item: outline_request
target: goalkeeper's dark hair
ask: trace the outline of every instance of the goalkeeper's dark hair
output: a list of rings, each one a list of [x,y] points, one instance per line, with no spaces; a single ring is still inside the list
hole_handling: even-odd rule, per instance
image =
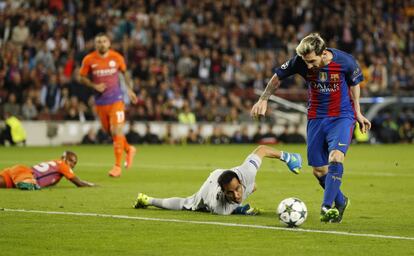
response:
[[[62,157],[63,158],[67,158],[69,156],[74,156],[77,160],[78,158],[75,152],[67,150],[63,152]]]
[[[224,186],[228,184],[235,178],[240,182],[240,180],[238,176],[234,171],[230,170],[225,170],[218,178],[218,183],[222,190],[224,191]]]

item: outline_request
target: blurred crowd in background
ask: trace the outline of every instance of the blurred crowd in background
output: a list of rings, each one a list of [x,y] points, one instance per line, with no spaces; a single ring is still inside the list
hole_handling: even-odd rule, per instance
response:
[[[414,6],[412,1],[278,0],[255,1],[251,0],[225,0],[221,1],[205,0],[192,1],[176,0],[163,1],[151,0],[99,0],[91,1],[69,0],[0,0],[0,112],[10,114],[25,120],[95,120],[93,91],[79,83],[78,72],[82,58],[94,48],[94,35],[102,32],[108,34],[112,41],[112,47],[123,55],[134,81],[135,90],[139,99],[138,105],[128,105],[127,118],[134,121],[168,121],[195,124],[199,122],[215,122],[240,123],[252,121],[249,115],[252,105],[258,97],[253,91],[263,89],[273,74],[274,68],[279,66],[295,54],[295,48],[301,39],[309,33],[317,31],[326,39],[328,46],[341,49],[354,55],[358,61],[366,80],[361,84],[363,96],[414,96]],[[303,79],[297,76],[284,80],[277,94],[292,101],[306,102],[307,93]],[[408,119],[408,124],[391,111],[384,120],[392,119],[401,141],[400,129],[410,125],[412,132],[414,119]],[[267,121],[272,122],[272,114],[270,109]]]
[[[220,125],[216,125],[207,137],[204,131],[205,127],[201,124],[191,127],[188,131],[186,135],[179,137],[173,135],[173,128],[171,123],[167,124],[166,128],[164,133],[160,134],[153,132],[149,123],[145,123],[145,130],[139,133],[134,125],[133,120],[129,124],[129,129],[126,135],[128,142],[135,144],[211,144],[215,145],[220,144],[248,144],[252,143],[259,144],[302,144],[306,142],[304,136],[299,130],[299,125],[285,125],[280,133],[275,133],[275,127],[270,124],[260,124],[253,135],[250,134],[246,125],[241,126],[235,131],[230,134],[223,129]],[[105,133],[102,129],[97,129],[91,128],[83,138],[80,144],[108,144],[112,143],[112,138]]]

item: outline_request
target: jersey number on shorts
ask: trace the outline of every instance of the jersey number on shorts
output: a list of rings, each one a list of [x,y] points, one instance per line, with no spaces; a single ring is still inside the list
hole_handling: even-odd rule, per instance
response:
[[[124,122],[125,116],[124,111],[116,111],[117,122],[120,123]]]
[[[52,161],[46,163],[45,162],[34,166],[32,167],[37,171],[43,173],[43,172],[47,172],[49,170],[50,166],[56,166],[56,162]]]

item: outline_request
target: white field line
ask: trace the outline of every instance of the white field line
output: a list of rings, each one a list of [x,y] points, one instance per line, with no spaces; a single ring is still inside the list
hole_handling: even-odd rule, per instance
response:
[[[224,164],[219,167],[214,165],[209,166],[203,165],[195,165],[177,164],[173,165],[163,164],[144,164],[138,163],[132,168],[137,169],[150,169],[167,170],[190,171],[198,170],[207,171],[212,171],[219,168],[230,168],[236,166],[229,164]],[[345,175],[366,176],[391,177],[414,177],[414,173],[404,173],[382,172],[348,172],[347,173],[345,169]],[[102,163],[97,163],[83,162],[78,164],[77,168],[75,170],[84,167],[97,167],[110,168],[112,164]],[[283,164],[272,170],[265,170],[268,171],[280,173],[286,172],[287,168]],[[0,165],[12,165],[16,164],[16,161],[0,161]],[[305,167],[303,172],[307,172],[311,173],[310,167]]]
[[[200,221],[184,220],[174,219],[154,218],[133,216],[123,215],[115,215],[95,213],[69,212],[45,211],[36,210],[14,209],[0,208],[0,214],[2,210],[8,212],[31,213],[39,214],[60,215],[82,216],[97,217],[106,218],[123,219],[145,221],[165,222],[190,224],[209,225],[232,227],[236,227],[258,229],[276,230],[296,232],[330,234],[344,236],[366,237],[373,238],[384,239],[407,240],[414,240],[414,237],[395,236],[387,235],[373,234],[359,233],[355,233],[339,231],[333,231],[317,230],[297,228],[289,228],[269,226],[247,224],[231,223],[222,222],[206,221]]]

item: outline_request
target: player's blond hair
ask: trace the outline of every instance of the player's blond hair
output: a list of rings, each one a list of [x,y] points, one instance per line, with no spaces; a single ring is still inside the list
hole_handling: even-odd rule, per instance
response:
[[[302,39],[298,46],[296,48],[296,53],[301,57],[302,57],[313,52],[317,55],[321,55],[324,50],[326,49],[326,45],[325,42],[321,36],[317,33],[312,33]]]

